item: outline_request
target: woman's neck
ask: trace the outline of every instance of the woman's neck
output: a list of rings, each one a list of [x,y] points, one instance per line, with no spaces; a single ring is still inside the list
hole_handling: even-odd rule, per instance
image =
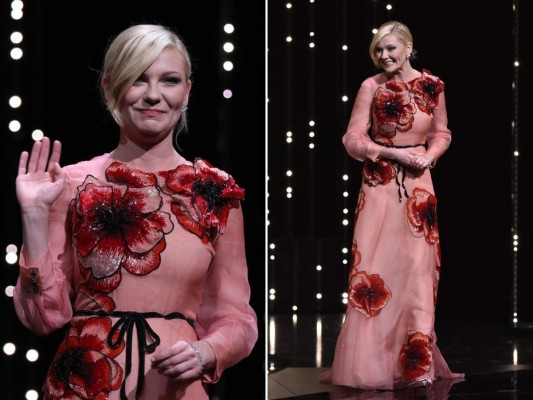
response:
[[[156,144],[142,147],[129,139],[121,137],[118,145],[111,153],[111,157],[118,161],[122,162],[134,167],[147,171],[161,171],[173,169],[178,165],[187,161],[175,150],[171,140],[165,140]]]
[[[388,79],[403,82],[408,82],[420,76],[420,73],[409,64],[410,65],[405,65],[400,69],[395,71],[391,74],[386,74]]]

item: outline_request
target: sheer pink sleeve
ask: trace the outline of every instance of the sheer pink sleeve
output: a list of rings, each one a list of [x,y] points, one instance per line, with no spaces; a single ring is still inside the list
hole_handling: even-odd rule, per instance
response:
[[[13,297],[16,313],[22,324],[35,333],[41,335],[47,334],[65,325],[72,318],[72,308],[70,298],[73,290],[71,282],[72,278],[72,258],[70,240],[67,234],[66,223],[69,200],[68,195],[69,189],[65,189],[61,197],[57,199],[50,211],[49,234],[49,242],[48,251],[40,261],[34,265],[28,265],[25,261],[22,250],[19,263],[20,269]]]
[[[376,161],[380,151],[381,146],[373,142],[367,132],[371,124],[371,109],[374,93],[370,78],[362,83],[356,97],[352,110],[346,133],[343,136],[342,141],[348,153],[353,158],[360,161],[370,160]]]
[[[447,126],[448,122],[444,91],[439,94],[439,101],[438,105],[434,110],[432,123],[427,137],[428,149],[425,156],[429,156],[433,159],[432,166],[435,166],[437,159],[447,150],[450,145],[451,139],[451,132]]]
[[[197,331],[199,338],[208,342],[214,351],[216,358],[216,369],[212,376],[203,375],[208,382],[218,382],[223,371],[249,355],[255,344],[258,336],[257,319],[255,312],[249,304],[250,296],[250,291],[246,258],[242,209],[238,207],[230,210],[225,232],[218,237],[214,245],[216,253],[208,274],[203,296],[203,302],[199,310]]]

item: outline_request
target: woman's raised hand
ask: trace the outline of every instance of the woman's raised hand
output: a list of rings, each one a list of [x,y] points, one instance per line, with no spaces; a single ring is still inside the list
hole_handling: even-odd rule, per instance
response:
[[[66,176],[59,164],[61,152],[61,143],[55,140],[50,155],[50,139],[46,136],[40,141],[35,141],[30,154],[26,151],[21,153],[16,181],[16,191],[17,197],[21,210],[27,210],[35,208],[49,209],[52,203],[58,198],[65,184]]]

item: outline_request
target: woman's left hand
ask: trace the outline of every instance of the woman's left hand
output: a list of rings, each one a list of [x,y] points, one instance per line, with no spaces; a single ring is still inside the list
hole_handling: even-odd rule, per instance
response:
[[[412,168],[422,170],[422,169],[431,168],[432,166],[432,162],[429,158],[424,155],[418,154],[420,155],[415,155],[410,161],[410,162],[409,166]]]
[[[182,380],[199,379],[202,375],[204,370],[214,364],[215,357],[213,351],[208,343],[204,341],[199,341],[190,343],[185,341],[178,341],[171,346],[161,350],[151,358],[151,365],[153,369],[157,369],[162,374],[176,380]]]

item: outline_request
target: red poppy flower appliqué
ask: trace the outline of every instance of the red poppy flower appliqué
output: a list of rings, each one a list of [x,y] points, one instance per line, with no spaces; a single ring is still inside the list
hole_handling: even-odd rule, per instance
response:
[[[110,313],[116,309],[116,305],[113,299],[109,296],[101,292],[90,289],[87,284],[83,283],[78,287],[76,296],[75,305],[75,310],[82,310],[103,311],[107,313]]]
[[[430,371],[432,363],[432,341],[431,337],[420,332],[410,332],[408,335],[407,343],[403,345],[400,354],[399,359],[403,372],[403,379],[406,381],[410,381],[424,375]]]
[[[206,160],[198,159],[191,165],[180,165],[166,175],[165,189],[170,195],[174,201],[170,207],[182,226],[198,236],[206,243],[215,239],[218,234],[223,234],[225,229],[230,209],[238,207],[239,201],[244,199],[244,190],[237,185],[232,176],[221,170],[213,167]]]
[[[437,198],[425,189],[415,188],[411,196],[406,201],[408,223],[412,233],[417,237],[421,237],[424,236],[427,243],[431,244],[435,244],[439,242],[439,236],[437,216]]]
[[[374,126],[379,127],[379,134],[389,138],[393,138],[397,132],[405,132],[411,129],[416,111],[416,106],[411,93],[407,84],[402,82],[388,81],[384,87],[378,88],[375,95],[373,112]]]
[[[71,203],[70,210],[74,242],[82,268],[82,272],[90,289],[110,292],[120,284],[122,267],[132,274],[144,276],[160,266],[160,253],[166,248],[165,235],[172,231],[173,227],[169,213],[159,211],[162,205],[162,200],[155,175],[131,168],[124,164],[116,162],[109,166],[106,172],[107,183],[89,175],[78,189],[78,193]]]
[[[354,239],[352,242],[351,253],[350,272],[349,279],[350,283],[357,273],[358,271],[357,266],[360,264],[361,260],[361,254],[359,250],[358,249],[358,245],[356,240]]]
[[[116,349],[109,347],[106,341],[111,330],[111,318],[88,318],[78,319],[73,322],[50,367],[44,386],[45,399],[51,400],[56,399],[107,399],[110,391],[119,389],[123,378],[123,371],[121,367],[114,359],[124,350],[125,344],[117,341],[119,332],[114,339],[119,343]]]
[[[377,274],[368,275],[365,271],[360,271],[351,276],[348,299],[348,304],[355,309],[367,317],[373,317],[379,315],[382,309],[386,306],[392,295],[390,290],[381,277]]]
[[[443,81],[441,81],[438,77],[431,75],[430,71],[423,69],[421,77],[417,78],[410,82],[411,89],[415,96],[415,102],[420,110],[429,115],[430,115],[438,105],[439,99],[439,94],[444,91],[445,86]]]
[[[359,250],[358,251],[358,246],[357,242],[354,238],[352,242],[350,265],[348,282],[349,282],[350,286],[353,279],[354,279],[358,272],[358,265],[360,264],[361,260],[361,254]],[[348,302],[346,306],[346,310],[348,311],[351,306],[350,302]]]
[[[397,174],[396,170],[391,163],[385,160],[379,160],[375,162],[368,160],[364,163],[363,172],[363,179],[365,183],[371,186],[383,185],[387,184],[395,178]]]
[[[354,227],[357,223],[357,221],[359,216],[365,205],[365,198],[366,194],[365,194],[364,190],[360,190],[358,198],[357,204],[354,215]]]

